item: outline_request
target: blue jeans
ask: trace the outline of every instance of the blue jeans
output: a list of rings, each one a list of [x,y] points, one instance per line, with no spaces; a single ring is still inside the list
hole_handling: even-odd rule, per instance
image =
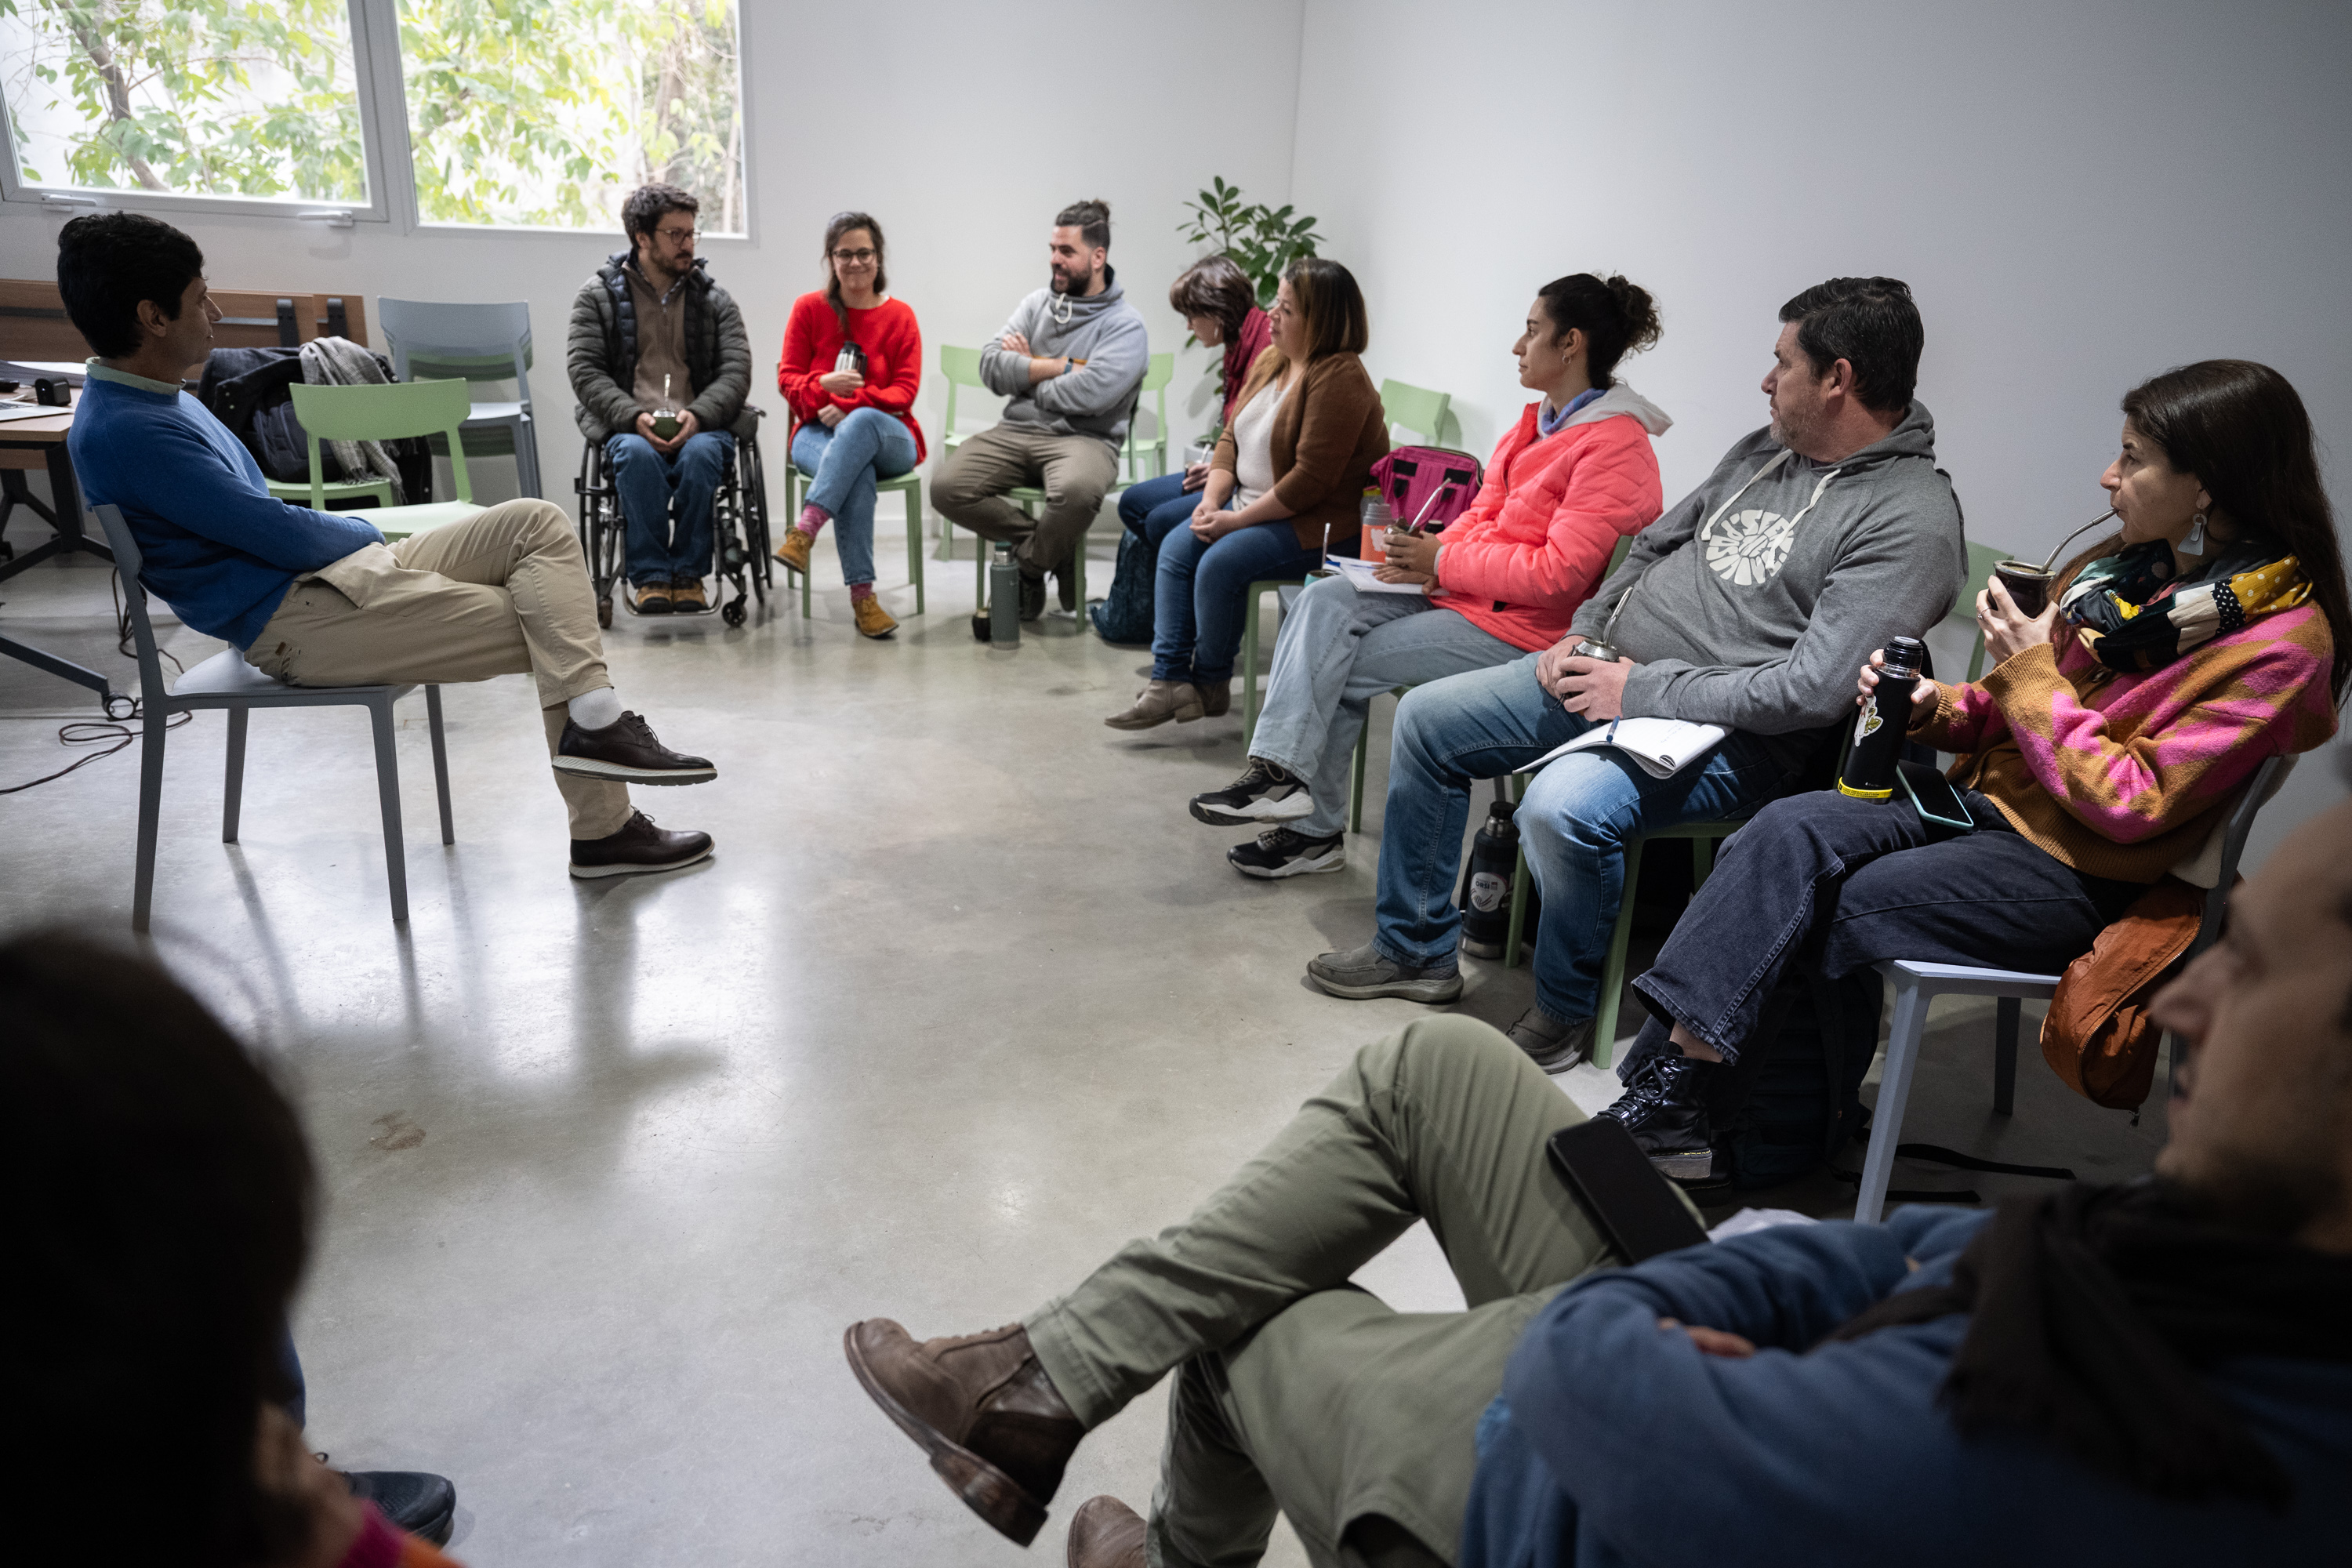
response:
[[[1769,1045],[1787,1009],[1787,983],[1817,975],[1834,981],[1894,958],[2044,973],[2060,973],[2146,889],[2077,872],[2018,834],[1989,800],[1970,791],[1963,798],[1979,831],[1936,843],[1906,800],[1871,803],[1823,789],[1773,802],[1723,846],[1714,871],[1681,918],[1653,968],[1633,983],[1655,1017],[1675,1019],[1734,1063],[1753,1045]]]
[[[1517,814],[1521,841],[1543,904],[1533,959],[1538,1005],[1553,1019],[1579,1023],[1598,1012],[1599,981],[1624,891],[1622,848],[1627,837],[1679,823],[1744,816],[1784,790],[1785,775],[1759,738],[1736,731],[1706,758],[1668,779],[1655,779],[1622,753],[1601,747],[1563,756],[1535,776]],[[1542,690],[1536,679],[1537,654],[1514,662],[1417,687],[1401,701],[1396,717],[1378,879],[1376,948],[1392,961],[1420,967],[1453,962],[1461,918],[1454,900],[1472,785],[1513,772],[1592,727]]]
[[[903,476],[916,465],[914,438],[899,420],[877,409],[863,407],[852,411],[832,429],[814,420],[801,425],[792,438],[790,458],[800,471],[814,478],[804,499],[832,516],[844,584],[855,585],[875,581],[872,545],[877,480]]]
[[[1473,625],[1466,617],[1425,596],[1361,593],[1342,577],[1310,582],[1284,616],[1264,701],[1250,746],[1251,755],[1271,761],[1308,781],[1314,810],[1293,828],[1307,837],[1323,838],[1343,831],[1353,754],[1375,696],[1399,686],[1413,686],[1519,660],[1524,651]]]
[[[1126,530],[1146,539],[1156,550],[1170,531],[1188,521],[1200,499],[1200,492],[1183,490],[1181,471],[1131,484],[1120,493],[1117,511]]]
[[[1160,541],[1156,576],[1152,679],[1214,685],[1231,679],[1245,620],[1247,584],[1254,581],[1300,578],[1321,564],[1318,550],[1300,547],[1289,521],[1244,528],[1206,543],[1188,527],[1171,526]]]
[[[731,461],[735,446],[731,434],[704,430],[689,437],[673,456],[665,457],[642,437],[627,432],[609,437],[604,447],[626,525],[625,571],[631,584],[640,586],[700,579],[712,570],[712,499]]]

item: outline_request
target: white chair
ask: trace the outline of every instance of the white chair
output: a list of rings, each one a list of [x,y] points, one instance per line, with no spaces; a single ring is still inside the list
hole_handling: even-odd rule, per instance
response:
[[[142,750],[132,925],[136,931],[147,931],[152,905],[168,722],[174,714],[204,709],[225,709],[229,721],[222,836],[224,843],[237,842],[248,713],[253,710],[357,705],[370,710],[393,918],[398,923],[409,918],[392,704],[417,689],[412,684],[299,689],[278,682],[250,667],[237,650],[226,649],[184,673],[167,691],[139,576],[143,560],[138,544],[117,507],[103,504],[95,509],[114,556],[136,645],[142,684]],[[455,843],[439,686],[425,685],[443,844]]]
[[[1935,996],[1971,995],[1997,997],[1993,1109],[2001,1115],[2012,1113],[2021,1000],[2052,996],[2062,976],[1895,959],[1875,966],[1895,989],[1895,1000],[1883,1074],[1853,1218],[1871,1224],[1881,1218],[1928,1009]],[[2172,874],[2208,889],[2202,922],[2188,954],[2192,958],[2218,939],[2228,894],[2247,837],[2258,812],[2284,783],[2294,758],[2267,759],[2198,853],[2174,868]],[[2177,1070],[2180,1044],[2170,1041],[2171,1067]]]

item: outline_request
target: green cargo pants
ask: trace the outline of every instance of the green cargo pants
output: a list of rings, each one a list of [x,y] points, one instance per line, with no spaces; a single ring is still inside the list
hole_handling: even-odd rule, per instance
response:
[[[1093,1428],[1173,1370],[1162,1473],[1150,1511],[1149,1548],[1154,1568],[1240,1568],[1258,1562],[1279,1509],[1318,1565],[1364,1561],[1349,1527],[1373,1515],[1391,1521],[1452,1564],[1475,1462],[1474,1430],[1525,1323],[1564,1283],[1619,1260],[1547,1162],[1546,1139],[1584,1118],[1551,1080],[1495,1029],[1469,1018],[1441,1015],[1370,1045],[1252,1161],[1183,1224],[1130,1246],[1025,1323],[1039,1363],[1084,1424]],[[1468,1301],[1462,1313],[1399,1314],[1347,1280],[1418,1219],[1427,1221]]]

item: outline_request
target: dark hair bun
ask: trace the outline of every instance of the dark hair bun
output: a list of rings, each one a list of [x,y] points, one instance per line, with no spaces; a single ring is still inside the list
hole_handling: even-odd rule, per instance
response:
[[[1623,355],[1654,346],[1663,332],[1654,297],[1619,274],[1604,279],[1586,272],[1559,278],[1542,288],[1538,295],[1551,321],[1556,336],[1580,329],[1588,338],[1588,373],[1594,386],[1612,385],[1613,369]]]
[[[1654,301],[1648,292],[1621,275],[1612,275],[1603,280],[1604,287],[1618,305],[1624,331],[1622,353],[1638,353],[1654,346],[1661,338],[1663,330]]]

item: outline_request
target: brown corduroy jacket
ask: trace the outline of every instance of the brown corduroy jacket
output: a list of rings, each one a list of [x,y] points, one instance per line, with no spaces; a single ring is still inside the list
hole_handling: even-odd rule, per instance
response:
[[[1371,483],[1371,466],[1389,450],[1387,423],[1378,393],[1358,355],[1342,353],[1308,362],[1300,384],[1275,412],[1270,440],[1272,468],[1278,477],[1270,493],[1292,514],[1289,520],[1301,548],[1316,549],[1327,539],[1333,547],[1353,539],[1359,531],[1360,492]],[[1234,405],[1235,415],[1283,372],[1288,361],[1271,348],[1258,356]],[[1213,456],[1212,468],[1233,474],[1237,456],[1230,418]]]

